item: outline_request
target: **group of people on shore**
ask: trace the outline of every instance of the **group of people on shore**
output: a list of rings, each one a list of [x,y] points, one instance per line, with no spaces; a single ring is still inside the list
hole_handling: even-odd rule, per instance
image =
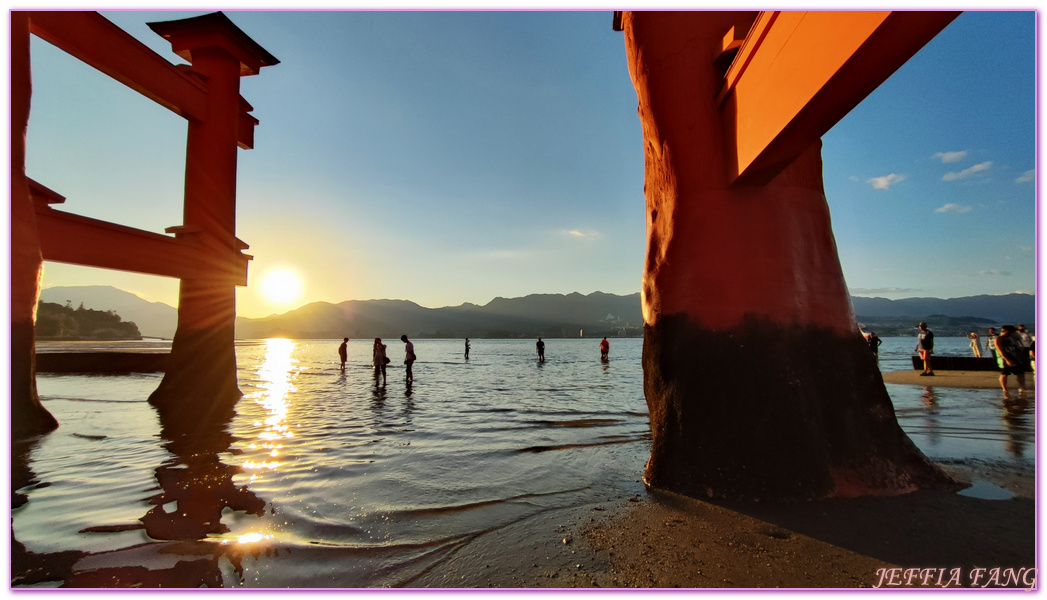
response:
[[[373,366],[376,383],[380,378],[384,386],[387,380],[387,366],[391,361],[386,354],[387,346],[383,343],[381,338],[375,337],[373,348]],[[414,351],[414,346],[405,333],[400,339],[405,345],[406,380],[408,384],[413,383],[413,365],[417,358]],[[340,360],[340,368],[344,372],[348,354],[347,349],[349,338],[345,337],[339,347],[338,352]],[[610,344],[605,336],[600,344],[601,362],[608,362]],[[540,336],[536,344],[536,351],[540,364],[545,361],[544,351],[546,345]],[[469,360],[470,346],[470,338],[465,338],[465,344],[464,359]]]
[[[1025,324],[1019,324],[1017,328],[1007,325],[1001,327],[1001,331],[1008,327],[1023,347],[1027,350],[1031,361],[1034,361],[1035,341],[1035,337],[1027,332]],[[998,351],[996,345],[996,340],[1000,337],[997,333],[995,328],[990,327],[984,343],[984,348],[989,354],[989,358],[998,358]],[[980,341],[980,337],[976,331],[972,331],[967,336],[970,341],[970,346],[975,357],[980,358],[983,356]]]
[[[1015,375],[1020,396],[1026,393],[1025,373],[1034,371],[1035,361],[1035,338],[1028,333],[1024,324],[1018,326],[1002,325],[998,335],[995,328],[989,328],[984,347],[1000,370],[1000,382],[1005,398],[1010,398],[1007,382],[1008,376]],[[916,350],[925,366],[920,376],[935,376],[931,365],[933,350],[933,333],[928,328],[926,323],[920,322]],[[971,340],[970,345],[976,358],[982,358],[980,342],[977,332],[970,332],[967,337]]]
[[[995,328],[990,327],[984,343],[984,348],[991,358],[995,360],[1000,371],[1000,382],[1005,398],[1010,398],[1006,379],[1011,375],[1015,376],[1020,394],[1026,394],[1025,374],[1035,370],[1035,337],[1028,333],[1025,325],[1021,324],[1016,327],[1012,325],[1003,325],[1000,329],[1002,333],[998,334]],[[918,326],[919,331],[915,351],[924,365],[920,376],[935,376],[932,366],[934,335],[925,322],[921,322]],[[866,332],[858,326],[878,362],[878,350],[883,341],[873,332]],[[977,332],[971,332],[967,335],[975,358],[983,358],[981,340]]]

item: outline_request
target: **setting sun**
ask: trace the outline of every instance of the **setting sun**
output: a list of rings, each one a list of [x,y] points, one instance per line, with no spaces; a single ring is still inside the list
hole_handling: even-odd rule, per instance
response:
[[[265,301],[272,305],[279,306],[291,304],[300,298],[303,286],[300,278],[295,272],[289,269],[282,268],[269,271],[262,278],[260,284],[262,295]]]

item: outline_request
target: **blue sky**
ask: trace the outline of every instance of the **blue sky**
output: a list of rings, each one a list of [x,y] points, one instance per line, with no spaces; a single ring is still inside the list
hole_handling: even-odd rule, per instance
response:
[[[315,300],[401,298],[436,307],[537,293],[604,292],[628,294],[639,290],[644,250],[643,151],[622,34],[611,30],[611,11],[443,12],[229,11],[230,18],[282,62],[242,81],[242,94],[256,109],[256,148],[239,154],[237,234],[251,246],[250,286],[238,289],[238,314],[255,318]],[[823,137],[824,181],[845,278],[854,295],[951,297],[1035,290],[1035,14],[1028,12],[966,12]],[[62,209],[154,231],[180,223],[185,127],[183,120],[34,38],[34,94],[28,141],[28,175],[69,198]],[[46,263],[43,285],[114,285],[153,300],[176,304],[176,280]],[[102,12],[109,19],[175,63],[179,60],[144,23],[198,15],[202,11],[166,12]],[[302,284],[298,298],[281,297],[263,285],[271,271],[292,270]]]

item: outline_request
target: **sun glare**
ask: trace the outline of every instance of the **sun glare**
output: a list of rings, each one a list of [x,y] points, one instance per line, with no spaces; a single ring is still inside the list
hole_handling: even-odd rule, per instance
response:
[[[260,282],[262,297],[272,305],[281,306],[288,305],[298,300],[302,292],[302,282],[298,275],[290,269],[275,269],[265,274]]]

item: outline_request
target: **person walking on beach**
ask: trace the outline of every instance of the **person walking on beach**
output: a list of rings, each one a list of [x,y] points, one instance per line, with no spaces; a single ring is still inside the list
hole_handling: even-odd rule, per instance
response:
[[[346,337],[340,345],[338,351],[339,356],[341,365],[341,371],[344,372],[347,359],[347,346],[348,338]]]
[[[996,359],[997,355],[995,341],[997,334],[995,328],[989,327],[986,339],[985,348],[990,354],[990,358]]]
[[[981,350],[979,342],[979,337],[977,333],[972,331],[968,334],[968,338],[971,340],[970,345],[972,349],[973,353],[976,358],[982,358]]]
[[[604,337],[600,344],[601,360],[605,362],[608,361],[609,351],[609,343],[606,337]]]
[[[536,351],[538,355],[538,362],[545,362],[544,352],[545,348],[545,343],[543,342],[541,337],[539,337],[536,346]]]
[[[406,366],[406,382],[409,384],[413,383],[413,371],[412,367],[416,359],[413,343],[409,341],[408,337],[405,334],[400,337],[401,341],[405,343],[405,359],[404,363]]]
[[[382,343],[381,338],[375,338],[373,350],[373,361],[376,385],[380,376],[384,386],[386,382],[386,366],[391,360],[387,358],[386,351],[386,345]]]
[[[995,339],[997,363],[1001,370],[1000,383],[1003,390],[1005,400],[1010,398],[1007,386],[1007,376],[1013,374],[1016,378],[1020,395],[1024,395],[1026,391],[1025,374],[1029,369],[1028,362],[1028,354],[1025,347],[1021,344],[1021,340],[1013,325],[1005,325],[1001,327],[1002,334]]]
[[[934,376],[931,364],[931,358],[933,350],[933,332],[928,329],[926,323],[922,322],[918,324],[920,331],[916,350],[924,364],[924,369],[920,376]]]
[[[467,361],[469,359],[470,345],[470,343],[469,338],[465,338],[465,348],[464,357]]]

